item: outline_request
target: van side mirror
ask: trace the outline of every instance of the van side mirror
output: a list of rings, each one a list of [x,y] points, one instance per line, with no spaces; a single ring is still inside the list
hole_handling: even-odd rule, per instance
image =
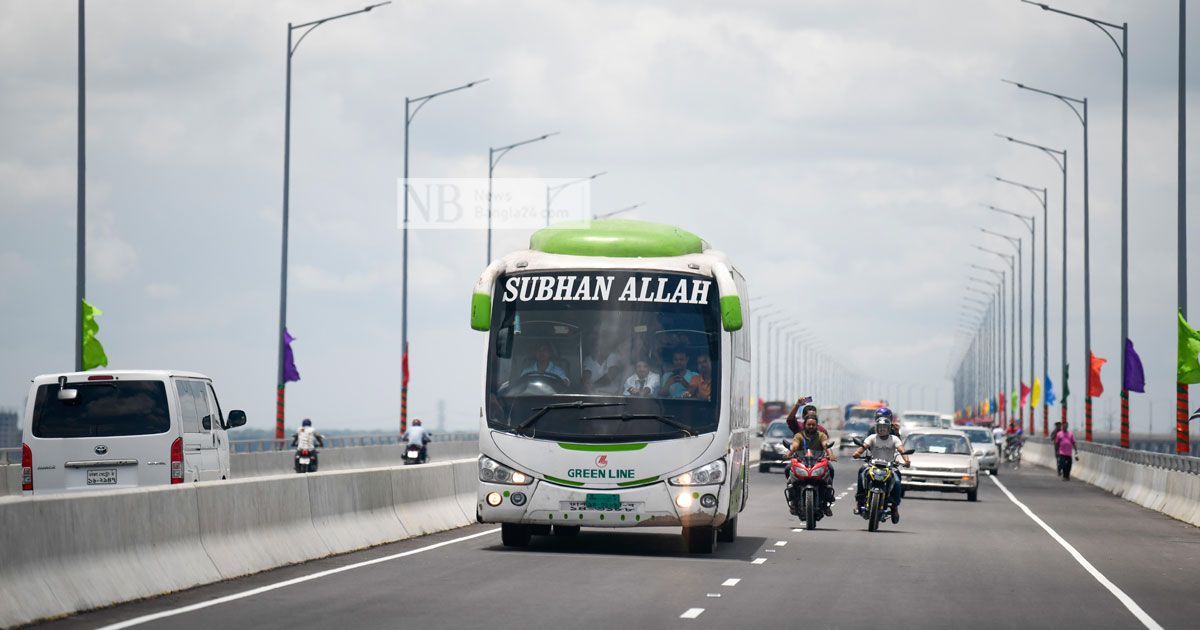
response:
[[[235,409],[230,411],[227,418],[227,428],[233,428],[242,426],[246,424],[246,415],[244,411]]]

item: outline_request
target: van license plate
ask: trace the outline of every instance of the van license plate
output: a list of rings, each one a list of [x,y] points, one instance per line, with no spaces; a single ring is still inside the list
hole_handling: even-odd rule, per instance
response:
[[[90,486],[97,485],[117,485],[117,471],[114,467],[110,469],[92,469],[87,471],[86,485]]]

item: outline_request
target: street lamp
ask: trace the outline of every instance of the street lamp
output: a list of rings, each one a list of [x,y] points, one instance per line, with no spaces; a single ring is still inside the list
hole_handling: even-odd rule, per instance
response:
[[[1068,285],[1067,260],[1068,229],[1067,194],[1068,154],[1066,150],[1058,150],[999,134],[994,135],[1010,142],[1039,150],[1052,159],[1062,172],[1063,189],[1062,196],[1062,291],[1061,354],[1063,365],[1063,374],[1062,387],[1064,392],[1068,390],[1067,378],[1068,358],[1067,349],[1068,327],[1067,329]],[[1068,400],[1065,392],[1061,399],[1061,419],[1065,424],[1068,414]],[[1090,321],[1089,304],[1085,304],[1085,321]]]
[[[290,169],[290,128],[292,61],[295,52],[305,37],[322,24],[355,15],[368,12],[375,8],[390,4],[389,0],[381,3],[369,5],[361,9],[296,25],[288,22],[286,58],[285,120],[282,220],[280,312],[278,334],[276,426],[276,439],[284,439],[284,413],[285,391],[284,370],[287,292],[287,274],[289,213]],[[302,29],[303,31],[293,45],[293,32]]]
[[[1023,264],[1022,243],[1021,239],[983,228],[979,228],[980,232],[1007,240],[1016,250],[1016,285],[1015,322],[1017,329],[1016,344],[1017,348],[1016,357],[1017,362],[1015,371],[1016,379],[1014,384],[1018,393],[1023,381],[1021,371],[1024,359],[1023,354],[1023,322],[1021,318],[1023,314]],[[1023,408],[1018,405],[1018,419],[1021,425],[1024,425]],[[1031,414],[1029,432],[1033,433],[1033,419]]]
[[[1035,319],[1036,305],[1036,216],[1019,213],[999,208],[995,206],[987,205],[986,209],[1020,219],[1030,232],[1031,238],[1031,271],[1030,275],[1031,283],[1030,292],[1031,306],[1029,316],[1031,337],[1030,338],[1030,365],[1031,389],[1036,375],[1035,349],[1036,333]],[[1031,395],[1029,403],[1030,419],[1030,435],[1035,432],[1035,414]],[[1043,436],[1048,435],[1048,416],[1044,413]],[[1018,255],[1020,255],[1020,241],[1017,241],[1018,247]],[[1044,267],[1046,257],[1044,255]]]
[[[1126,364],[1124,357],[1129,338],[1128,295],[1128,66],[1128,23],[1114,24],[1082,15],[1053,8],[1046,4],[1021,0],[1047,11],[1086,21],[1099,29],[1112,41],[1122,59],[1121,185],[1121,346],[1122,350],[1121,371],[1121,446],[1129,449],[1129,433],[1128,390],[1125,386]],[[1085,388],[1085,441],[1092,441],[1090,386]],[[1091,342],[1085,339],[1088,353],[1086,367],[1090,376]],[[1090,315],[1085,315],[1085,338],[1090,336]],[[1121,43],[1113,35],[1113,31],[1121,31]],[[1089,279],[1085,270],[1085,283]],[[1085,269],[1088,261],[1085,252]],[[1085,144],[1086,140],[1086,121],[1085,126]],[[1085,231],[1085,249],[1087,240]],[[1085,196],[1087,190],[1085,182]]]
[[[550,224],[551,206],[554,198],[565,189],[571,186],[581,183],[593,180],[608,173],[606,171],[593,174],[589,176],[573,180],[553,186],[546,186],[546,199],[545,224],[548,228]]]
[[[1049,375],[1048,368],[1049,359],[1048,340],[1048,268],[1049,264],[1047,191],[1045,187],[1039,188],[995,176],[994,180],[1024,189],[1038,199],[1042,207],[1043,229],[1043,350],[1043,379],[1047,379]],[[1045,437],[1048,430],[1049,406],[1045,401],[1045,397],[1043,394],[1043,432]],[[1087,196],[1085,191],[1085,208]]]
[[[1016,305],[1017,297],[1015,256],[980,246],[974,244],[973,248],[999,257],[1007,263],[1009,268],[1007,271],[975,265],[970,265],[977,269],[989,271],[1001,279],[1001,287],[1005,284],[1010,285],[1012,297],[1006,300],[1001,288],[1001,324],[1003,334],[1002,347],[1006,355],[1008,366],[1003,381],[1003,395],[1008,396],[1008,376],[1015,376],[1019,382],[1019,374],[1016,368],[1016,330],[1017,326]],[[1007,301],[1009,313],[1004,314],[1004,305]],[[1006,407],[1006,414],[1004,419],[1007,423],[1007,414],[1012,412]]]
[[[518,147],[541,141],[560,133],[553,132],[533,138],[499,147],[489,147],[488,191],[487,198],[487,238],[485,266],[490,264],[492,260],[492,210],[493,194],[492,189],[494,168],[507,153]]]
[[[402,351],[402,367],[404,372],[401,378],[401,399],[400,434],[402,435],[407,431],[408,365],[407,357],[408,353],[408,274],[409,240],[409,144],[411,123],[421,108],[431,100],[439,96],[471,88],[489,80],[485,78],[453,88],[413,98],[405,97],[404,157],[403,176],[402,259],[402,337],[401,341]]]
[[[603,213],[593,214],[593,220],[596,220],[608,218],[627,212],[631,211],[643,205],[643,203],[638,203],[615,210]]]

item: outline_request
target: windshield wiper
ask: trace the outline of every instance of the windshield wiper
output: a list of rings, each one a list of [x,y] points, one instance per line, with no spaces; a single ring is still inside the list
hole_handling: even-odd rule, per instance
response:
[[[580,421],[601,420],[618,420],[625,421],[647,419],[652,419],[657,420],[682,432],[691,438],[696,435],[690,427],[674,420],[674,416],[649,413],[623,413],[618,414],[595,416],[591,416],[579,418]]]
[[[548,412],[552,410],[563,409],[576,409],[600,407],[621,406],[625,406],[626,402],[587,402],[581,401],[577,401],[551,404],[534,410],[535,412],[520,424],[515,427],[513,431],[519,431],[529,427],[538,421]]]

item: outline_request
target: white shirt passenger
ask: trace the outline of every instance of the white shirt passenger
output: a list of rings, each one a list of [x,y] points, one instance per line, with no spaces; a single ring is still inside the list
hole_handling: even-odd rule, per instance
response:
[[[877,434],[873,433],[864,440],[863,445],[870,453],[871,459],[878,459],[890,462],[895,460],[898,448],[901,443],[900,439],[890,434],[885,438],[880,438]]]
[[[660,386],[660,375],[651,371],[645,378],[641,378],[635,373],[630,376],[624,383],[622,391],[623,395],[628,396],[641,396],[654,395],[658,390]],[[647,388],[650,390],[649,395],[641,391]],[[629,393],[632,388],[635,393]]]

